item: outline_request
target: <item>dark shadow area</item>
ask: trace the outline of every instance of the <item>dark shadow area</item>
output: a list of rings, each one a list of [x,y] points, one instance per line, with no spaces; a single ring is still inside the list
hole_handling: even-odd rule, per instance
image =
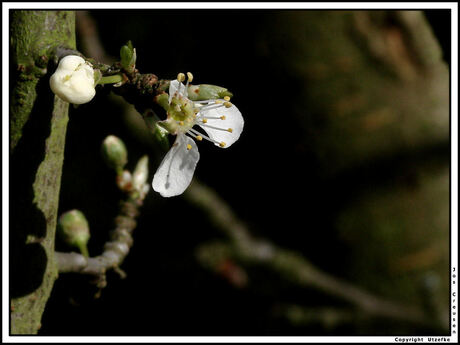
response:
[[[35,196],[33,186],[38,168],[46,155],[45,143],[50,133],[51,114],[48,110],[53,108],[54,97],[48,90],[48,77],[43,77],[37,85],[37,100],[24,127],[22,136],[10,157],[10,215],[10,296],[13,298],[25,295],[33,291],[41,285],[47,262],[45,250],[39,242],[33,243],[27,242],[32,238],[40,239],[46,236],[47,221],[42,211],[38,209],[34,201]]]
[[[423,11],[432,28],[434,33],[440,44],[443,52],[443,58],[450,67],[451,61],[451,15],[452,15],[450,10],[431,10]]]

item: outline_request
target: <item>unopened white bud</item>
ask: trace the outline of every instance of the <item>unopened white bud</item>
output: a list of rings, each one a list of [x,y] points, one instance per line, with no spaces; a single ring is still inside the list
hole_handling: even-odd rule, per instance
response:
[[[133,173],[133,187],[140,192],[142,191],[143,187],[146,183],[148,176],[149,173],[148,168],[148,156],[143,156],[138,162],[135,169]]]
[[[51,89],[58,97],[67,102],[74,104],[83,104],[89,102],[95,95],[95,86],[94,71],[91,64],[87,62],[81,57],[74,55],[70,55],[63,58],[59,63],[58,67],[55,72],[50,78],[50,85]]]

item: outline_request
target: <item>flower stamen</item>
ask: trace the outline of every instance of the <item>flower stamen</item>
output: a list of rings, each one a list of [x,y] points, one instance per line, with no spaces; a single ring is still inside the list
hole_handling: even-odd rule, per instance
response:
[[[188,79],[187,83],[190,82],[194,81],[193,80],[193,74],[191,72],[187,72],[187,75]]]
[[[181,82],[185,80],[185,76],[184,73],[178,73],[177,78],[178,81]]]
[[[202,124],[201,126],[214,129],[223,131],[227,131],[231,133],[233,132],[233,129],[231,128],[227,128],[227,129],[214,126],[210,125],[204,125]]]
[[[203,134],[192,128],[185,134],[188,134],[193,138],[197,139],[198,141],[202,141],[202,139],[205,139],[209,141],[222,147],[220,142],[211,138],[210,137]]]
[[[188,87],[190,82],[192,82],[193,78],[193,74],[191,72],[187,72],[187,78],[188,78],[185,86],[184,95],[186,97],[188,97]]]
[[[199,108],[200,112],[208,111],[212,109],[215,109],[220,108],[224,106],[224,104],[212,103],[202,106]]]
[[[181,89],[182,81],[186,80],[185,79],[185,77],[184,73],[178,73],[177,78],[178,82],[179,80],[178,90],[176,91],[176,95],[181,93]]]
[[[201,116],[201,118],[209,120],[210,119],[218,120],[217,119],[225,120],[225,116]]]
[[[201,105],[202,104],[208,103],[206,104],[215,103],[222,103],[222,101],[218,100],[210,99],[208,100],[203,100],[197,101],[193,101],[193,103]]]

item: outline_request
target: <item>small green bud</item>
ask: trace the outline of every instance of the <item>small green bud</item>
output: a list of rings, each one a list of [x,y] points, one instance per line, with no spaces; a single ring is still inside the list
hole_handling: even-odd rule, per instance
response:
[[[121,65],[125,70],[129,72],[133,72],[135,67],[136,59],[136,52],[135,48],[133,48],[131,41],[127,41],[129,42],[121,48],[120,51],[120,56],[121,60],[120,61]]]
[[[104,159],[109,167],[115,169],[119,173],[122,171],[127,162],[127,150],[125,145],[122,140],[115,136],[111,135],[106,137],[102,144],[101,151]]]
[[[190,85],[188,88],[188,98],[193,101],[207,100],[210,99],[221,99],[227,96],[231,97],[234,95],[227,89],[219,86],[206,84],[202,84],[198,85]]]
[[[58,222],[58,232],[61,237],[66,244],[73,247],[79,248],[81,252],[84,256],[88,256],[87,244],[90,238],[89,225],[84,215],[81,211],[77,210],[72,210],[66,212],[59,217]]]
[[[121,63],[124,68],[127,68],[129,65],[133,56],[133,51],[132,51],[127,47],[129,46],[124,45],[120,50]]]

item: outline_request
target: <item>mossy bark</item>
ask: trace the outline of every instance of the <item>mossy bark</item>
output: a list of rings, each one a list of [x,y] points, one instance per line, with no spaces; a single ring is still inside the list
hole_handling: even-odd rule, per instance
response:
[[[57,275],[57,271],[54,259],[55,232],[68,113],[68,104],[53,95],[49,88],[48,80],[55,61],[55,52],[57,47],[75,48],[75,13],[71,11],[10,11],[10,88],[11,92],[10,103],[10,268],[11,334],[35,334],[40,327],[41,317]]]

